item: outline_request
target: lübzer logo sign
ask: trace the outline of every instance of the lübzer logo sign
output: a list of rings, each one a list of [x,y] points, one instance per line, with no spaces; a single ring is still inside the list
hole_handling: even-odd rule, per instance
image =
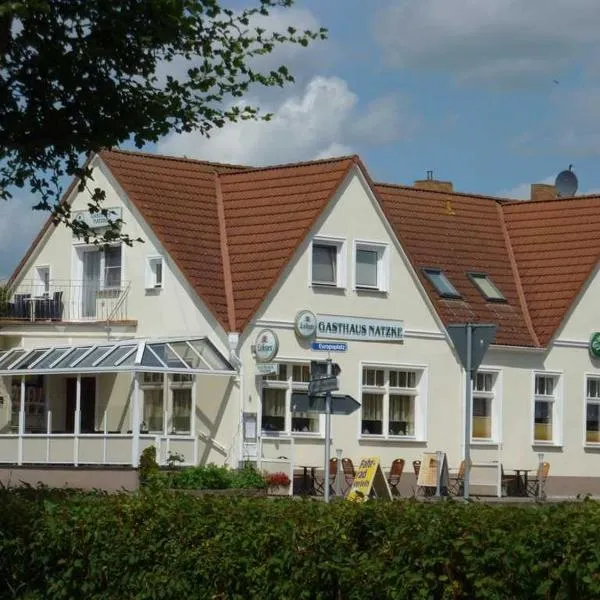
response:
[[[277,354],[279,347],[279,342],[277,334],[272,329],[263,329],[257,335],[254,347],[255,358],[257,362],[266,363],[271,362]]]
[[[108,209],[108,215],[105,215],[100,212],[80,211],[74,213],[74,220],[78,220],[87,224],[90,229],[94,229],[105,228],[109,226],[109,220],[114,221],[121,218],[121,208],[119,207]]]
[[[591,355],[596,358],[600,358],[600,332],[596,332],[592,334],[590,339],[589,348]]]
[[[317,328],[317,319],[314,313],[308,310],[300,310],[297,314],[294,321],[294,328],[297,335],[302,338],[306,339],[311,338],[315,335]]]

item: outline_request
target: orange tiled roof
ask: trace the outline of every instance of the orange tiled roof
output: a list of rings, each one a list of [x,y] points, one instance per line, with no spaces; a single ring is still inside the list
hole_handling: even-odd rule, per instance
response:
[[[222,325],[228,330],[228,309],[226,299],[214,173],[241,168],[232,166],[123,151],[103,151],[100,155],[130,199],[143,216],[178,267]]]
[[[227,331],[243,331],[354,164],[362,170],[444,325],[454,322],[490,322],[499,324],[496,343],[517,346],[544,346],[550,341],[600,258],[600,198],[584,197],[536,202],[520,202],[482,196],[373,183],[358,157],[354,156],[262,168],[229,165],[125,151],[103,151],[101,157],[204,303]],[[437,267],[444,271],[460,293],[461,299],[441,299],[421,270],[425,267]],[[468,277],[467,272],[487,273],[508,301],[504,303],[487,302]],[[15,279],[25,259],[13,275]]]
[[[505,205],[503,211],[532,321],[541,345],[546,346],[561,324],[600,258],[600,197],[576,197],[571,198],[534,202],[510,202]]]
[[[490,198],[378,184],[374,187],[382,202],[384,210],[429,296],[444,323],[473,322],[497,323],[498,327],[496,344],[527,346],[535,345],[519,295],[515,275],[508,253],[507,241],[503,229],[497,201]],[[422,271],[423,266],[442,269],[460,294],[462,299],[445,299],[440,297]],[[468,272],[486,272],[507,299],[507,303],[487,302],[468,276]]]

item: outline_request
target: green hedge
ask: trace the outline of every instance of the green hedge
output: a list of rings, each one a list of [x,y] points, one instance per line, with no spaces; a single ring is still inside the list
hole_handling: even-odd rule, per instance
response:
[[[600,506],[594,502],[521,507],[403,502],[369,502],[361,506],[343,502],[331,504],[301,500],[199,498],[160,492],[115,495],[89,494],[26,489],[0,492],[0,592],[3,598],[86,599],[293,599],[455,599],[600,598]]]

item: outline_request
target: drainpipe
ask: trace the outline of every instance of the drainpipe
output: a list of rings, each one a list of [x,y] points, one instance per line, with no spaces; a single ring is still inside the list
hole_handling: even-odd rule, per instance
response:
[[[239,337],[239,333],[231,331],[228,335],[229,359],[233,367],[236,368],[239,387],[239,410],[238,433],[241,433],[238,437],[237,462],[239,466],[243,462],[243,425],[244,403],[244,374],[243,365],[238,353]]]

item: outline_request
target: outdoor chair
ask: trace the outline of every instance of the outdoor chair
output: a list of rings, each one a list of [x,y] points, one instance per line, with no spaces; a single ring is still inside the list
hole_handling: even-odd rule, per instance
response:
[[[387,480],[390,487],[390,490],[393,496],[400,496],[400,492],[398,488],[401,478],[405,464],[405,460],[401,458],[393,460]]]
[[[414,496],[418,495],[419,491],[418,481],[420,469],[421,467],[421,461],[419,460],[414,460],[412,463],[415,476],[415,481]]]
[[[335,493],[334,485],[337,474],[338,466],[338,459],[335,457],[330,458],[329,465],[329,473],[330,495],[334,495]],[[322,476],[315,476],[314,481],[314,487],[316,495],[324,495],[325,489],[325,473],[323,473]]]
[[[13,311],[12,316],[17,319],[30,319],[31,304],[30,300],[31,298],[31,294],[15,294],[14,298]]]
[[[455,477],[451,478],[449,482],[448,493],[451,495],[460,495],[463,491],[464,478],[466,465],[464,460],[460,463],[458,471]]]
[[[343,484],[343,494],[345,495],[347,491],[351,488],[355,477],[355,471],[352,460],[348,458],[342,458]]]
[[[546,499],[545,487],[549,472],[550,466],[550,462],[544,462],[539,465],[536,476],[527,480],[527,494],[531,496],[538,497],[544,500]]]

